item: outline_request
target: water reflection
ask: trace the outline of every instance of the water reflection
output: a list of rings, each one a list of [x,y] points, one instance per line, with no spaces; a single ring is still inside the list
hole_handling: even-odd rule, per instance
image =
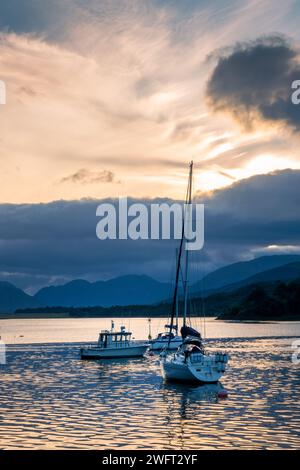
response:
[[[44,343],[83,342],[94,342],[97,340],[99,331],[110,327],[110,323],[107,319],[95,318],[80,318],[76,319],[26,319],[0,320],[2,338],[6,344]],[[216,321],[211,318],[207,318],[205,324],[208,338],[234,338],[251,337],[255,338],[260,337],[291,336],[300,335],[300,322],[247,323]],[[136,339],[144,340],[148,334],[148,323],[146,318],[135,318],[130,320],[122,318],[114,318],[116,327],[125,324],[133,332]],[[162,330],[168,320],[161,318],[152,318],[152,324],[153,336]],[[194,318],[195,325],[203,325],[203,319]]]
[[[167,436],[169,449],[176,440],[180,449],[185,449],[190,438],[189,433],[189,420],[197,420],[196,410],[200,407],[205,408],[206,403],[217,404],[219,400],[218,393],[224,389],[221,383],[214,384],[193,385],[189,384],[163,383],[161,388],[162,398],[166,405],[168,411],[165,416],[165,426],[168,431]]]
[[[7,449],[59,449],[64,448],[83,449],[165,449],[288,448],[298,448],[300,443],[300,384],[299,369],[289,363],[290,344],[284,339],[230,339],[225,344],[231,355],[230,367],[221,384],[197,385],[163,383],[157,357],[92,361],[80,361],[78,345],[22,345],[9,348],[7,365],[1,368],[0,397],[0,447]],[[220,400],[217,395],[224,385],[229,394],[228,399]],[[219,348],[221,343],[217,340],[210,347]]]
[[[189,384],[163,383],[161,389],[163,398],[164,398],[168,404],[171,400],[175,403],[171,403],[171,407],[174,411],[174,409],[180,410],[180,414],[185,420],[187,411],[191,409],[192,405],[199,404],[202,402],[217,403],[218,401],[218,393],[225,388],[220,384],[222,383],[212,384],[195,385]]]

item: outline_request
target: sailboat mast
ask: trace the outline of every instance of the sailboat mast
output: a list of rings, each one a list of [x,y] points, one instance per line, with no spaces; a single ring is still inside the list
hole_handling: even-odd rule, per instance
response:
[[[175,308],[176,328],[176,334],[178,334],[178,330],[179,324],[178,320],[179,318],[179,294],[177,289],[176,296],[176,304]],[[178,265],[179,259],[179,251],[177,248],[176,253],[176,261]]]
[[[185,274],[184,283],[184,307],[183,322],[183,326],[186,326],[186,322],[188,306],[188,286],[189,264],[189,250],[187,250],[187,239],[186,235],[190,233],[192,221],[192,188],[193,166],[193,160],[190,164],[190,168],[188,188],[188,192],[186,210],[185,219],[186,217],[185,230],[185,267],[184,276]]]
[[[170,333],[172,333],[173,328],[174,324],[174,317],[176,314],[176,309],[178,298],[178,292],[180,271],[182,254],[184,242],[186,243],[185,237],[185,233],[186,213],[184,213],[182,227],[182,233],[177,260],[176,275],[175,282],[175,286],[173,298],[171,315],[170,328]],[[192,196],[192,178],[193,162],[191,162],[190,167],[188,185],[186,199],[186,208],[190,207]],[[169,336],[168,347],[171,340],[171,335]],[[186,269],[188,266],[188,259],[186,263]],[[187,279],[187,268],[186,270],[186,281]],[[185,309],[185,318],[186,316],[186,307]],[[186,301],[187,304],[187,298]],[[185,325],[185,319],[184,322]]]

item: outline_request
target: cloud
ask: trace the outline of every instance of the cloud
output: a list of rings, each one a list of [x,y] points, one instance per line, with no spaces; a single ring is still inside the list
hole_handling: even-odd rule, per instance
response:
[[[283,123],[295,131],[300,132],[300,107],[293,104],[291,100],[291,84],[300,77],[300,55],[298,49],[281,36],[270,36],[240,44],[234,47],[229,54],[221,55],[208,83],[207,94],[211,107],[216,111],[227,111],[232,115],[248,129],[253,127],[257,121],[276,122]]]
[[[117,193],[139,198],[160,195],[175,198],[182,197],[185,190],[187,162],[195,155],[201,169],[201,185],[206,189],[217,188],[232,181],[220,172],[228,173],[237,179],[257,173],[254,164],[251,169],[238,173],[229,165],[239,163],[239,170],[260,154],[260,142],[265,153],[265,136],[256,135],[257,147],[240,160],[216,158],[228,145],[237,152],[248,144],[244,135],[227,120],[212,113],[205,103],[205,85],[211,71],[211,64],[206,61],[207,55],[224,44],[233,44],[237,39],[244,40],[261,31],[280,30],[298,33],[298,24],[286,20],[286,14],[293,12],[294,2],[290,0],[276,4],[271,0],[249,0],[245,3],[235,0],[225,5],[221,0],[215,2],[190,0],[187,5],[177,1],[101,0],[26,0],[1,0],[0,5],[0,78],[6,82],[8,99],[0,114],[1,200],[13,202],[44,202],[60,199],[74,200],[84,197],[114,197],[116,188],[113,184],[55,184],[78,169],[108,168],[122,180]],[[289,139],[290,167],[297,167],[298,152]],[[278,168],[277,161],[270,167],[265,164],[264,171]],[[226,144],[221,145],[222,134],[226,134]],[[273,136],[269,136],[270,150],[274,150],[271,140]],[[278,146],[276,151],[282,153]],[[212,154],[216,159],[210,160]]]
[[[174,278],[175,253],[179,241],[141,240],[113,240],[101,241],[96,238],[96,208],[102,200],[86,199],[79,201],[60,201],[44,204],[0,204],[1,229],[0,234],[0,279],[8,280],[32,292],[43,285],[65,282],[75,278],[82,278],[92,281],[99,279],[105,279],[125,274],[147,274],[162,280],[170,280]],[[192,274],[198,278],[206,272],[235,261],[252,258],[257,255],[275,252],[268,247],[277,246],[276,253],[296,252],[300,244],[300,194],[298,189],[300,184],[300,171],[288,170],[272,174],[256,176],[233,184],[228,188],[216,191],[199,199],[205,204],[205,243],[204,250],[191,254]],[[148,205],[154,200],[144,200],[132,199],[129,203],[142,202]],[[117,204],[116,200],[107,199],[103,202],[111,202]],[[173,201],[162,199],[153,202]]]
[[[270,246],[259,248],[253,249],[253,253],[258,256],[270,255],[283,254],[299,254],[300,252],[300,245],[268,245]]]
[[[72,174],[68,176],[64,177],[60,180],[60,183],[69,183],[67,182],[76,183],[88,184],[97,183],[111,183],[115,182],[115,175],[112,171],[106,170],[99,172],[94,172],[90,170],[83,168]]]

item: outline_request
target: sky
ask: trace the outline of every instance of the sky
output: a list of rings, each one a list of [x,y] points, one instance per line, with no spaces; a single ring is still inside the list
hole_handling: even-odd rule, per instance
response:
[[[214,189],[253,175],[286,168],[299,168],[298,137],[280,122],[254,126],[251,131],[234,120],[225,109],[221,110],[211,102],[207,89],[222,54],[229,55],[238,43],[254,41],[263,36],[284,35],[296,49],[299,38],[299,2],[288,0],[284,3],[266,0],[229,1],[193,1],[183,2],[176,1],[94,0],[43,0],[2,0],[0,7],[0,74],[7,87],[7,104],[0,112],[1,202],[27,203],[46,202],[59,199],[100,198],[126,194],[135,197],[163,197],[182,198],[186,182],[186,164],[192,157],[195,161],[197,190],[205,191]],[[284,87],[290,92],[290,80],[285,80]]]
[[[175,254],[178,244],[178,240],[109,240],[101,241],[96,238],[96,209],[99,201],[91,199],[68,201],[56,201],[45,204],[0,204],[1,236],[0,281],[9,281],[31,293],[46,285],[64,283],[74,279],[84,279],[92,281],[130,274],[146,274],[159,280],[171,282],[174,278],[175,268]],[[204,274],[229,263],[241,260],[246,261],[259,256],[282,254],[300,254],[300,191],[300,170],[286,170],[271,174],[255,176],[214,192],[201,199],[205,206],[205,250],[190,252],[191,274],[195,281],[200,279]],[[141,200],[148,205],[154,200]],[[129,200],[129,204],[133,203],[140,200]],[[165,199],[156,202],[171,202]]]
[[[0,4],[0,78],[7,87],[7,104],[0,107],[0,214],[0,280],[10,280],[28,291],[53,282],[58,283],[78,277],[94,280],[134,271],[163,279],[169,275],[171,251],[153,245],[147,254],[141,243],[125,250],[121,245],[105,248],[95,241],[95,201],[123,196],[146,201],[156,198],[182,199],[185,192],[189,160],[195,161],[195,192],[207,206],[208,219],[203,265],[205,271],[239,259],[247,259],[265,252],[296,252],[300,245],[296,229],[299,213],[298,194],[290,186],[292,181],[298,184],[300,167],[300,106],[291,105],[291,82],[300,78],[300,2],[295,0],[280,2],[273,0],[185,0],[16,0],[2,0]],[[245,214],[253,219],[253,231],[244,222]],[[252,209],[253,201],[257,201],[255,218]],[[226,243],[220,229],[223,225]],[[232,232],[235,222],[239,229]]]

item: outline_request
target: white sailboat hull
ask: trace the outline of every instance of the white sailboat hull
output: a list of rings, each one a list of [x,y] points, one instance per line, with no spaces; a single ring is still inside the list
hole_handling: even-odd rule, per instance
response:
[[[119,348],[103,348],[95,347],[81,348],[80,352],[82,359],[102,359],[121,358],[125,358],[142,357],[145,353],[148,347],[147,343],[140,345],[133,345],[125,347]]]
[[[182,343],[182,339],[180,337],[172,339],[169,344],[169,340],[155,340],[151,343],[150,344],[150,350],[155,351],[161,351],[164,349],[171,350],[175,351],[176,350],[180,347]]]
[[[209,356],[198,354],[196,360],[188,358],[186,361],[182,355],[176,355],[172,358],[168,357],[164,358],[161,363],[162,372],[163,376],[166,381],[186,382],[203,383],[214,383],[218,382],[224,373],[226,368],[225,363],[221,363],[216,360],[216,356],[213,355]]]
[[[192,229],[193,211],[192,206],[193,162],[191,162],[190,167],[187,191],[186,206],[183,219],[184,225],[184,229],[182,235],[177,259],[175,285],[171,319],[169,327],[171,332],[173,326],[175,314],[178,319],[178,309],[175,309],[175,300],[178,304],[178,288],[180,280],[182,256],[184,252],[185,260],[185,266],[182,272],[184,273],[183,282],[183,303],[184,307],[183,316],[183,324],[181,330],[182,344],[175,354],[167,355],[165,351],[161,355],[161,365],[163,377],[167,381],[206,383],[206,384],[215,383],[219,381],[225,371],[228,356],[222,353],[218,353],[211,355],[206,354],[200,333],[191,326],[187,326],[187,320],[189,300],[188,296],[189,286],[189,252],[188,245],[189,241],[186,235]]]

